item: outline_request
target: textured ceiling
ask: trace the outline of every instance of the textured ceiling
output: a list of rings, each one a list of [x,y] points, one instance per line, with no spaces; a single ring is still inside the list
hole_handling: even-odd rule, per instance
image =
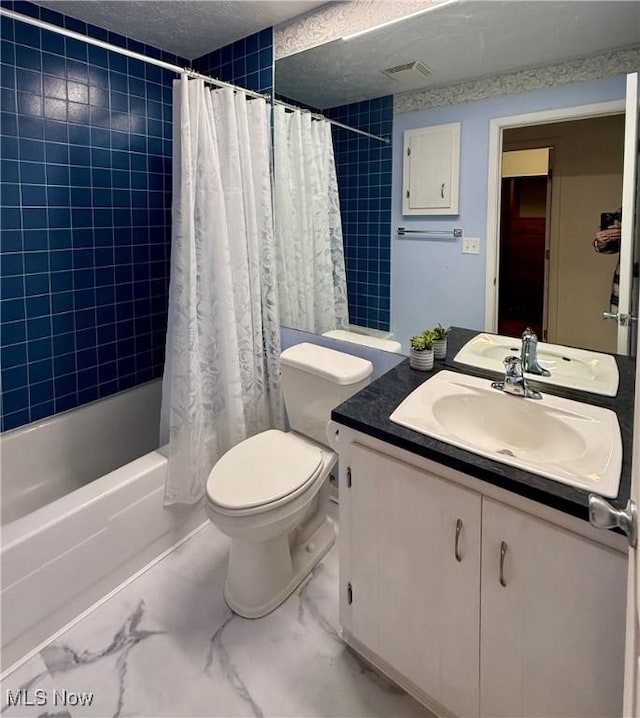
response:
[[[335,2],[329,3],[311,12],[282,23],[275,28],[274,39],[275,58],[278,59],[294,53],[298,53],[357,32],[363,31],[425,10],[448,0],[349,0],[345,2]]]
[[[264,0],[37,0],[37,4],[121,34],[189,59],[194,59],[265,28],[278,24],[325,4],[326,0],[288,0],[284,1]]]
[[[337,40],[276,61],[276,88],[278,93],[320,109],[385,95],[423,88],[446,86],[460,81],[587,56],[640,43],[640,2],[608,0],[555,0],[551,2],[524,0],[492,0],[460,2],[435,7],[428,12],[349,40]],[[432,70],[432,75],[413,84],[400,83],[387,77],[380,70],[419,59]],[[330,13],[330,9],[317,11],[319,15]]]

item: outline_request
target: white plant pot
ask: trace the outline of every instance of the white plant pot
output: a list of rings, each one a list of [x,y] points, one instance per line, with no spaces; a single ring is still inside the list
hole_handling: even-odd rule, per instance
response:
[[[433,347],[434,355],[435,359],[443,359],[446,357],[447,349],[447,338],[442,339],[435,339],[433,342]]]
[[[434,349],[418,351],[410,348],[410,366],[415,369],[423,371],[428,371],[432,369],[434,365]]]

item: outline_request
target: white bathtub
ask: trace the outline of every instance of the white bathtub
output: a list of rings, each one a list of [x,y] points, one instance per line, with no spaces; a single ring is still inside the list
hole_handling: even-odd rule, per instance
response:
[[[163,508],[163,493],[167,459],[157,450],[161,384],[158,380],[35,424],[0,435],[0,453],[2,522],[0,555],[1,571],[1,668],[2,672],[167,549],[174,545],[206,519],[202,506]]]

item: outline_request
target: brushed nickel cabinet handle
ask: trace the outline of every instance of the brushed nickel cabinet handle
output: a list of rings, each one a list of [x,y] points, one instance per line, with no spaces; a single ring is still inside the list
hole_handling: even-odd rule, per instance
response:
[[[462,520],[458,518],[456,522],[455,541],[455,546],[454,551],[455,557],[458,562],[462,562],[462,557],[460,551],[460,536],[462,531],[463,525]]]
[[[504,577],[504,564],[507,551],[508,547],[506,542],[502,541],[501,543],[500,560],[500,571],[499,582],[502,587],[506,587],[507,584]]]

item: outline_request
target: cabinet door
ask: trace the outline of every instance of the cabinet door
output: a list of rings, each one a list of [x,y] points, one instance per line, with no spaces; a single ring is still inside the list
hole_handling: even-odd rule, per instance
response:
[[[459,159],[460,123],[445,125],[406,131],[404,139],[404,176],[403,215],[417,214],[458,214]]]
[[[599,718],[622,715],[626,560],[624,556],[562,529],[490,500],[483,499],[481,610],[481,715],[494,717],[503,716],[574,716]]]
[[[479,635],[480,527],[481,499],[478,495],[364,447],[353,445],[351,453],[351,486],[349,490],[352,595],[351,628],[354,636],[433,698],[457,715],[478,716],[479,670]],[[458,534],[456,557],[456,529]]]

